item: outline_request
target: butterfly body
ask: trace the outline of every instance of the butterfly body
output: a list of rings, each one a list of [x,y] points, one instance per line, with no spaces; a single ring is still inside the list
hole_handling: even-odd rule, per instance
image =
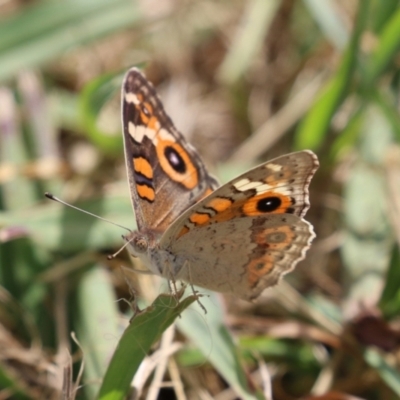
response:
[[[124,239],[129,242],[132,254],[140,258],[150,271],[171,280],[181,280],[216,291],[230,293],[248,300],[255,298],[267,287],[274,285],[282,275],[290,271],[303,258],[315,235],[311,225],[302,218],[309,208],[308,186],[318,166],[318,158],[310,151],[303,151],[282,156],[258,166],[220,187],[215,179],[207,171],[201,159],[195,150],[176,129],[166,113],[153,87],[137,69],[131,69],[126,75],[122,90],[122,100],[125,154],[129,182],[138,228]]]

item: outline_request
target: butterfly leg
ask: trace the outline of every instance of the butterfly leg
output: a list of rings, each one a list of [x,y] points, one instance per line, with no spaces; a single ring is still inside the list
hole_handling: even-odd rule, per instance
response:
[[[175,295],[177,299],[178,302],[179,300],[179,291],[176,285],[176,280],[170,268],[168,263],[166,263],[163,268],[162,275],[167,281],[169,290],[171,294]]]
[[[128,285],[131,296],[129,300],[123,299],[121,299],[128,303],[133,312],[133,314],[129,322],[131,323],[135,316],[139,314],[141,311],[138,304],[138,297],[136,292],[129,281],[126,277],[124,277],[127,284]]]
[[[192,283],[191,274],[190,262],[187,260],[186,260],[182,268],[186,268],[188,269],[189,277],[189,282],[188,282],[192,290],[193,295],[196,297],[196,300],[200,307],[201,307],[205,314],[207,314],[207,311],[205,307],[200,301],[200,296],[202,296],[198,294],[198,291],[196,291]]]
[[[175,279],[167,279],[169,289],[171,293],[175,295],[179,292],[176,286],[176,282]]]

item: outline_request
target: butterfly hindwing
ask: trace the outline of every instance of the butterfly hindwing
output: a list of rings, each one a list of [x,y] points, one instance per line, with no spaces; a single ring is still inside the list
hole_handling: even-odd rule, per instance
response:
[[[160,249],[166,249],[176,256],[177,263],[172,275],[197,285],[221,292],[230,292],[248,300],[257,297],[263,289],[276,283],[279,277],[293,269],[298,262],[303,259],[315,235],[311,225],[302,219],[309,206],[308,193],[308,186],[313,175],[318,167],[318,161],[313,152],[301,151],[276,158],[249,171],[224,185],[186,211],[164,234],[160,242]]]
[[[308,186],[312,177],[319,165],[316,156],[310,151],[301,151],[279,157],[255,168],[229,182],[218,189],[184,213],[170,228],[162,240],[168,245],[174,240],[194,228],[218,223],[237,218],[260,216],[275,214],[292,214],[302,218],[309,207]]]
[[[288,214],[271,214],[257,217],[236,218],[216,224],[194,229],[172,243],[169,250],[177,256],[177,264],[176,277],[196,285],[220,292],[227,292],[244,299],[251,300],[259,295],[265,288],[276,284],[281,276],[291,271],[299,261],[303,259],[315,235],[309,223],[294,215]]]

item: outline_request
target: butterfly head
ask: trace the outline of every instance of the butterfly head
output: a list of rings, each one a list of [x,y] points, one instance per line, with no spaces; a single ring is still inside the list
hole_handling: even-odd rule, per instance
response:
[[[142,256],[146,254],[149,247],[149,241],[146,235],[144,235],[141,233],[137,231],[133,231],[128,234],[129,235],[124,235],[123,238],[128,244],[130,251],[131,254],[136,257],[142,258]]]

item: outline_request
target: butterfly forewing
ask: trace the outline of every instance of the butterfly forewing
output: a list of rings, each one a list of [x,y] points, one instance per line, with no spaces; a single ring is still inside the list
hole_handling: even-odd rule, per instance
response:
[[[176,128],[164,110],[163,106],[154,88],[137,69],[133,68],[126,74],[122,89],[122,120],[123,124],[125,155],[127,167],[129,184],[139,230],[148,229],[163,232],[184,211],[218,186],[217,181],[208,174],[198,154],[186,141]]]

